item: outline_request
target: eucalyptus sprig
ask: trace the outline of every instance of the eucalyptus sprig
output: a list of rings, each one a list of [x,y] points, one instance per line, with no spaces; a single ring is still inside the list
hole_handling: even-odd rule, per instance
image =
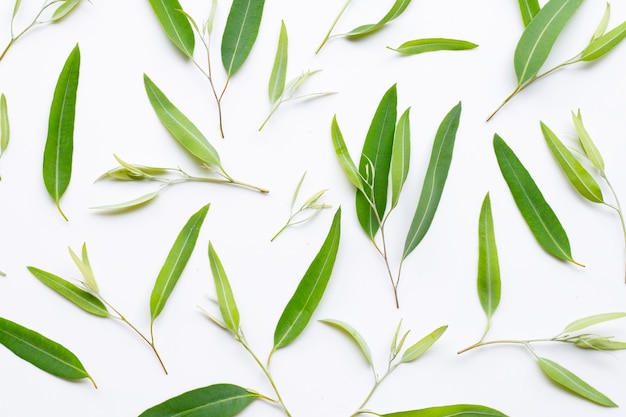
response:
[[[41,8],[29,24],[25,28],[18,32],[16,32],[14,22],[19,10],[21,4],[21,0],[15,0],[11,17],[10,26],[10,33],[11,39],[0,54],[0,62],[4,57],[12,46],[29,31],[34,27],[60,21],[63,18],[72,12],[79,4],[82,0],[45,0]],[[48,10],[53,10],[51,16],[47,18],[43,18]]]
[[[0,158],[4,153],[8,146],[10,138],[10,126],[9,121],[8,108],[6,98],[4,94],[0,94]],[[0,178],[1,181],[1,175]]]
[[[537,12],[538,5],[528,2],[529,7],[521,7],[523,14],[524,21],[528,23],[517,44],[514,57],[514,66],[518,83],[517,87],[487,119],[487,122],[516,95],[536,81],[562,68],[581,62],[591,62],[597,60],[605,55],[618,45],[626,36],[626,21],[606,33],[606,30],[610,15],[610,5],[607,3],[604,15],[586,47],[573,57],[554,67],[542,73],[539,73],[560,33],[584,0],[551,0]]]

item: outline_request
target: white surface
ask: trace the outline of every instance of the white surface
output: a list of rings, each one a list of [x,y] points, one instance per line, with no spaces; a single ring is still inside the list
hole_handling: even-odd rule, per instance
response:
[[[569,111],[581,108],[588,129],[605,157],[608,174],[621,197],[626,200],[626,178],[623,161],[626,150],[626,49],[623,45],[598,62],[562,70],[524,91],[488,124],[483,120],[515,86],[512,56],[522,25],[516,1],[414,1],[399,19],[372,36],[355,43],[341,38],[331,40],[318,55],[313,54],[343,2],[320,0],[315,2],[267,1],[258,40],[249,59],[232,80],[224,100],[226,140],[218,138],[215,106],[205,79],[167,40],[147,1],[110,0],[84,4],[61,24],[38,27],[19,41],[0,64],[0,91],[7,95],[13,139],[1,161],[0,268],[9,274],[0,281],[0,315],[43,333],[74,351],[98,383],[97,391],[87,381],[72,383],[50,376],[0,348],[0,416],[136,416],[145,409],[187,390],[225,381],[272,394],[260,370],[240,346],[201,314],[196,306],[215,308],[205,296],[215,293],[206,252],[209,239],[215,246],[230,278],[250,344],[263,359],[269,353],[276,321],[327,233],[334,209],[343,206],[342,239],[334,274],[312,323],[294,344],[274,354],[271,369],[293,416],[350,416],[373,384],[365,363],[346,337],[314,320],[331,317],[350,323],[366,337],[380,372],[384,369],[390,339],[400,318],[412,343],[443,323],[450,326],[443,338],[418,362],[400,367],[381,387],[367,407],[381,413],[456,403],[482,403],[514,416],[621,416],[621,409],[605,409],[562,391],[541,375],[530,354],[519,346],[497,346],[457,355],[458,350],[478,340],[486,322],[476,294],[477,220],[484,193],[491,192],[503,280],[502,301],[488,339],[550,337],[572,320],[592,314],[626,310],[623,239],[616,213],[578,198],[557,168],[541,136],[538,120],[543,120],[563,139],[575,138]],[[417,201],[434,134],[441,119],[458,100],[464,103],[452,167],[437,215],[428,235],[405,262],[400,290],[401,309],[395,310],[383,263],[356,222],[354,192],[335,158],[328,129],[336,113],[352,156],[357,160],[371,118],[383,93],[394,83],[398,84],[399,110],[412,106],[412,167],[399,207],[389,223],[388,233],[392,254],[399,254]],[[119,215],[100,215],[87,207],[128,200],[155,185],[92,181],[114,165],[113,152],[131,163],[194,169],[194,163],[161,126],[147,100],[141,80],[144,71],[216,146],[230,175],[271,189],[270,195],[212,184],[175,185],[143,209]],[[157,345],[171,375],[165,376],[149,348],[124,325],[86,314],[39,283],[25,268],[31,264],[67,278],[79,278],[66,249],[86,244],[103,295],[142,330],[149,330],[149,294],[167,253],[186,218],[209,201],[211,207],[192,258],[155,327]],[[70,223],[63,220],[43,187],[41,167],[50,101],[62,64],[77,41],[82,53],[72,183],[61,201]],[[495,131],[501,135],[527,166],[569,234],[574,257],[587,266],[583,269],[556,260],[542,251],[524,223],[499,172],[490,143]],[[540,346],[540,353],[566,366],[621,405],[626,404],[624,352],[608,354],[561,346]],[[334,96],[283,105],[260,134],[257,129],[269,110],[266,90],[282,18],[290,37],[288,79],[307,69],[323,69],[304,86],[307,91],[338,91]],[[587,42],[604,10],[604,1],[588,0],[566,27],[549,60],[555,64],[576,54]],[[289,229],[272,244],[268,241],[286,219],[294,186],[306,169],[301,198],[328,187],[324,200],[334,206],[309,223]],[[451,37],[479,43],[476,50],[402,57],[384,47],[423,37]],[[380,18],[392,1],[361,0],[352,4],[336,28],[337,33]],[[213,46],[218,85],[222,83],[219,44],[230,2],[219,2]],[[259,401],[240,416],[281,416],[281,411]],[[209,1],[180,1],[198,21],[208,14]],[[0,5],[0,43],[7,42],[11,1]],[[610,28],[626,19],[626,3],[614,1]],[[619,339],[626,339],[623,321],[598,327]],[[26,1],[17,27],[25,23],[39,1]]]

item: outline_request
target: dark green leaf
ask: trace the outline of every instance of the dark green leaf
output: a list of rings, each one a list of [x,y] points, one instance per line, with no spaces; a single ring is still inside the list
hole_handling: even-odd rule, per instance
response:
[[[416,410],[398,412],[386,414],[382,414],[381,417],[507,417],[506,415],[494,409],[482,405],[464,404],[440,406]]]
[[[392,7],[382,19],[378,23],[372,24],[368,24],[360,26],[352,30],[346,34],[346,36],[355,38],[370,34],[378,30],[390,21],[396,18],[402,14],[408,6],[412,0],[396,0]]]
[[[209,241],[208,254],[217,294],[218,303],[223,320],[228,329],[235,335],[239,335],[239,325],[240,321],[239,312],[226,274],[220,259]]]
[[[499,305],[501,293],[501,284],[500,271],[491,206],[489,194],[487,194],[484,199],[479,218],[479,247],[478,270],[477,286],[480,303],[489,321]]]
[[[523,21],[525,27],[529,25],[529,24],[540,10],[540,6],[537,0],[519,0],[519,4],[522,17]]]
[[[423,53],[447,50],[453,51],[454,50],[467,50],[476,48],[479,45],[468,41],[443,38],[425,38],[405,42],[396,48],[387,47],[390,49],[405,55],[415,55]]]
[[[231,77],[243,64],[247,58],[255,42],[261,22],[264,4],[264,0],[234,0],[231,7],[222,39],[221,50],[222,61],[228,77]]]
[[[183,9],[178,0],[150,0],[150,3],[161,25],[172,42],[188,57],[192,57],[195,45],[195,36],[191,25],[186,16],[179,11]]]
[[[270,102],[273,104],[279,99],[285,90],[287,65],[288,63],[288,36],[284,20],[281,24],[281,27],[277,49],[273,66],[270,78],[268,91]]]

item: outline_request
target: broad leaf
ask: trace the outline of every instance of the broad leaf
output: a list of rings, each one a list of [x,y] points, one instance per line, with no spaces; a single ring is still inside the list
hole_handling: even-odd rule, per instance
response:
[[[479,45],[468,41],[454,39],[440,38],[425,38],[405,42],[396,48],[387,48],[405,55],[415,55],[423,53],[447,50],[451,51],[458,50],[467,50],[476,48]]]
[[[479,249],[478,266],[477,287],[479,299],[482,307],[489,321],[490,321],[499,304],[501,295],[501,281],[499,264],[491,206],[489,194],[487,194],[484,199],[480,212],[478,233],[479,237]]]
[[[393,144],[390,170],[391,190],[391,205],[392,209],[397,205],[403,186],[407,178],[410,164],[410,126],[409,107],[400,117],[395,132]]]
[[[371,354],[370,348],[365,340],[358,331],[348,324],[344,322],[339,320],[329,319],[319,320],[321,322],[335,328],[339,330],[348,336],[357,346],[372,369],[374,366]]]
[[[264,4],[264,0],[234,0],[229,13],[222,39],[221,50],[222,62],[227,74],[229,78],[241,67],[247,58],[255,42],[261,22]]]
[[[334,148],[341,166],[348,179],[358,190],[363,191],[364,189],[363,182],[359,173],[350,155],[344,140],[335,115],[333,118],[331,126],[331,135]]]
[[[150,0],[150,3],[161,25],[169,38],[178,48],[182,52],[188,57],[192,57],[195,45],[195,38],[192,26],[185,15],[181,13],[182,7],[178,0]]]
[[[459,404],[453,405],[432,407],[416,410],[398,412],[379,415],[382,417],[507,417],[506,415],[494,409],[482,405],[464,404]]]
[[[519,0],[520,10],[523,22],[525,27],[529,25],[529,24],[540,10],[540,6],[537,0]]]
[[[270,78],[268,90],[269,99],[272,104],[276,102],[281,96],[285,90],[287,66],[288,62],[288,35],[284,21],[282,21],[278,44],[274,62]]]
[[[235,335],[239,335],[239,325],[240,321],[239,312],[226,274],[220,259],[209,241],[208,257],[209,255],[210,265],[216,289],[219,308],[225,324],[230,331]]]
[[[613,313],[606,313],[594,315],[582,318],[570,323],[564,328],[563,333],[568,333],[582,330],[588,327],[601,323],[626,317],[626,313],[620,312]]]
[[[448,326],[442,326],[436,329],[408,348],[406,350],[403,354],[401,361],[405,363],[412,362],[416,360],[424,354],[441,337],[446,330],[447,330]]]
[[[346,34],[347,37],[351,37],[355,38],[370,34],[378,30],[383,27],[387,23],[401,15],[405,11],[409,4],[410,4],[411,0],[396,0],[392,7],[382,19],[378,22],[374,24],[366,24],[358,27],[352,30]]]

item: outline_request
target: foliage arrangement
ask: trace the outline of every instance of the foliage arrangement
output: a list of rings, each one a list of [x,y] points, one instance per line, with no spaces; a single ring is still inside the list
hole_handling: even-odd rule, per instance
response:
[[[393,289],[396,307],[399,307],[398,288],[400,281],[403,262],[424,238],[434,218],[444,187],[451,162],[461,111],[460,102],[451,109],[440,124],[435,137],[417,208],[407,234],[397,274],[393,274],[386,242],[385,225],[390,215],[398,203],[403,186],[408,176],[410,161],[410,121],[408,108],[397,120],[397,92],[395,84],[385,94],[380,102],[370,125],[363,147],[358,170],[350,156],[335,115],[332,122],[331,134],[334,147],[340,163],[347,177],[357,190],[356,199],[356,209],[359,223],[372,242],[375,248],[384,260],[389,278]],[[380,231],[380,244],[375,238]],[[391,205],[388,210],[388,199]]]

